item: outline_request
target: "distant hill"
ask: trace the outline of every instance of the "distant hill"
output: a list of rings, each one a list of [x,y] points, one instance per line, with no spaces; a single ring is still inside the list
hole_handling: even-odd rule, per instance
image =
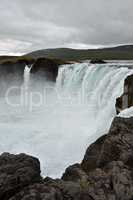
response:
[[[83,49],[77,49],[63,48],[47,49],[35,51],[28,54],[25,56],[29,56],[36,59],[37,58],[42,57],[55,58],[70,61],[77,61],[84,60],[88,59],[89,60],[97,58],[97,59],[112,60],[133,60],[133,45],[122,45],[124,46],[110,47],[112,48],[90,49],[87,50]]]
[[[34,63],[34,61],[38,58],[44,57],[47,58],[57,59],[65,61],[75,61],[99,59],[100,60],[133,60],[133,45],[122,45],[124,46],[110,47],[112,48],[91,49],[85,50],[87,49],[78,49],[62,48],[48,49],[44,49],[32,52],[22,56],[10,56],[6,55],[4,56],[0,56],[0,64],[7,62],[11,62],[14,63],[23,61],[26,63]]]

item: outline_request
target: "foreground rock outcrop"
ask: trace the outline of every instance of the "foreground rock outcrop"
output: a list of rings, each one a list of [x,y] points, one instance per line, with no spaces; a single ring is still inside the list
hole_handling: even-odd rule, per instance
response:
[[[111,162],[116,161],[121,161],[125,164],[130,167],[133,167],[132,160],[133,162],[133,117],[131,118],[124,118],[116,117],[113,122],[110,129],[108,134],[103,136],[99,139],[87,149],[86,153],[83,160],[81,164],[83,169],[88,173],[96,168],[100,168],[104,167]],[[93,164],[93,168],[91,164],[91,162]]]
[[[116,110],[117,114],[121,112],[119,111],[121,111],[132,106],[133,106],[133,75],[128,76],[125,80],[124,85],[124,91],[122,95],[118,98],[117,97],[116,104]]]
[[[14,155],[9,154],[5,153],[0,156],[0,199],[5,200],[132,200],[133,198],[133,118],[122,118],[118,117],[114,119],[108,134],[103,136],[87,148],[83,161],[79,164],[75,164],[67,168],[63,175],[61,179],[53,179],[46,177],[44,180],[40,175],[40,165],[38,159],[24,154]]]
[[[41,181],[40,172],[40,164],[38,160],[39,159],[33,158],[35,157],[28,156],[24,154],[14,155],[7,153],[3,153],[0,157],[0,199],[3,200],[9,199],[10,197],[14,195],[18,192],[24,187],[34,183],[39,182]]]

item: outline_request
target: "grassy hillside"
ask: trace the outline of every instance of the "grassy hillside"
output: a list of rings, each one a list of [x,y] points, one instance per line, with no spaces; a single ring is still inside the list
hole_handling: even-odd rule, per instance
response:
[[[0,64],[2,64],[11,63],[11,64],[19,62],[25,62],[27,64],[33,63],[35,60],[35,59],[29,56],[8,56],[4,55],[6,56],[0,56]]]
[[[93,59],[110,60],[133,60],[133,45],[123,45],[125,46],[120,46],[111,48],[97,49],[88,49],[90,50],[74,49],[64,48],[48,49],[40,50],[32,52],[23,56],[0,56],[0,64],[7,62],[15,63],[18,62],[24,61],[27,63],[32,63],[38,58],[43,57],[56,59],[63,60],[63,64],[65,60],[66,61],[72,61],[89,60]]]
[[[43,57],[54,58],[66,60],[71,61],[76,61],[90,59],[88,60],[93,59],[98,58],[96,59],[111,60],[133,60],[133,45],[127,45],[123,46],[120,46],[112,48],[97,49],[81,50],[72,49],[66,48],[48,49],[35,51],[28,54],[27,55],[34,58]]]

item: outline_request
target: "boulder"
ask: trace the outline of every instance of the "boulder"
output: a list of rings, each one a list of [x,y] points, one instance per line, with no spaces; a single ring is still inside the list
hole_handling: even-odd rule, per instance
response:
[[[35,158],[24,154],[14,155],[7,153],[3,153],[0,157],[0,199],[5,200],[7,200],[22,189],[24,187],[34,183],[34,182],[38,182],[41,180],[40,171],[40,164],[38,160],[38,159]]]
[[[109,163],[109,162],[116,161],[121,161],[130,167],[133,167],[133,117],[129,118],[124,118],[116,117],[113,122],[110,129],[108,134],[105,140],[101,150],[100,155],[98,159],[97,164],[98,167],[102,167]]]
[[[124,91],[122,95],[118,98],[116,100],[116,111],[118,115],[122,110],[130,107],[133,106],[133,75],[129,75],[125,80],[124,85]]]
[[[82,169],[88,174],[91,171],[95,169],[100,167],[100,168],[105,166],[106,165],[110,162],[115,161],[121,161],[130,167],[133,167],[133,157],[132,153],[133,145],[133,118],[124,118],[116,117],[112,123],[111,127],[108,134],[103,136],[100,138],[88,148],[86,152],[83,160],[81,164]]]
[[[89,146],[86,152],[83,160],[81,164],[82,169],[87,173],[88,173],[96,168],[97,168],[97,166],[98,158],[100,157],[100,153],[103,145],[107,137],[107,135],[103,135],[103,136],[96,140],[96,142],[95,142]]]
[[[80,164],[75,164],[71,166],[70,166],[66,169],[64,174],[62,176],[62,180],[67,181],[74,181],[79,182],[86,181],[87,179],[87,175],[83,169],[82,169]]]

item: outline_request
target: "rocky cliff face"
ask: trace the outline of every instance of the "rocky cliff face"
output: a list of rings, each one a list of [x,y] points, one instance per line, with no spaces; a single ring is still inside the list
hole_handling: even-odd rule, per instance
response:
[[[117,114],[122,110],[130,107],[133,106],[133,75],[128,76],[125,80],[124,85],[124,91],[121,97],[117,98],[116,103],[116,108]]]
[[[33,76],[33,78],[41,79],[44,80],[44,79],[50,81],[54,81],[55,83],[56,79],[56,78],[58,74],[58,69],[60,65],[64,64],[66,63],[60,60],[54,59],[42,58],[38,58],[40,59],[37,59],[35,63],[33,65],[31,69],[31,71],[30,71]]]
[[[20,61],[18,62],[14,62],[16,63],[10,62],[6,62],[2,64],[0,64],[0,73],[1,71],[0,76],[0,78],[4,76],[5,77],[13,75],[20,76],[21,78],[23,77],[24,69],[26,64],[24,62],[20,62]]]
[[[55,180],[48,177],[44,179],[40,176],[40,165],[39,160],[35,158],[24,154],[14,155],[9,154],[5,153],[0,156],[0,199],[5,200],[74,200],[129,200],[133,199],[133,118],[121,118],[117,117],[114,120],[108,134],[103,136],[87,148],[83,161],[79,164],[75,164],[67,168],[63,175],[61,179],[57,179]]]
[[[14,58],[14,57],[9,58],[4,56],[0,58],[0,96],[4,96],[10,87],[18,87],[17,91],[15,91],[15,93],[17,92],[18,93],[20,89],[19,87],[22,85],[24,76],[24,70],[26,65],[29,65],[31,68],[30,72],[31,74],[31,81],[34,80],[31,83],[31,85],[36,83],[36,79],[38,81],[40,81],[41,79],[42,83],[46,80],[48,81],[55,82],[58,74],[58,70],[59,66],[63,64],[67,64],[66,62],[56,59],[40,58],[36,59],[21,57]]]
[[[16,86],[19,87],[21,86],[23,82],[24,72],[25,67],[26,63],[22,61],[10,62],[12,61],[7,61],[0,64],[0,96],[3,96],[9,88]]]

